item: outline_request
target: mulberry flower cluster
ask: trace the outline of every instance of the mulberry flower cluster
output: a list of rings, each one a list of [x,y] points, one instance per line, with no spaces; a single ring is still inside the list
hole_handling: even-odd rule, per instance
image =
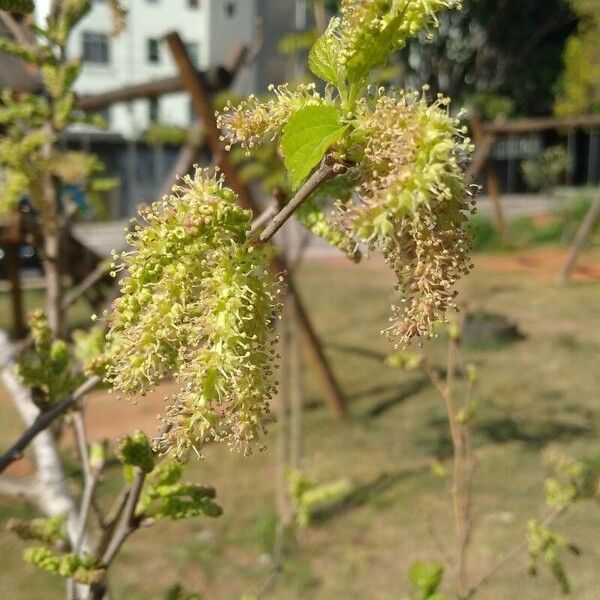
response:
[[[227,149],[236,144],[247,150],[274,140],[280,133],[284,125],[297,110],[309,105],[332,104],[331,98],[322,98],[316,90],[315,83],[298,85],[291,89],[287,83],[276,87],[270,85],[268,90],[276,95],[273,99],[263,102],[252,94],[235,107],[228,100],[222,112],[217,113],[217,123],[223,134],[222,140],[228,143]]]
[[[384,332],[394,341],[404,346],[414,338],[426,338],[432,335],[434,322],[443,320],[447,309],[453,307],[454,285],[459,278],[469,272],[471,243],[466,228],[467,214],[474,210],[472,195],[465,182],[462,164],[471,154],[472,146],[458,120],[450,115],[448,110],[449,100],[440,96],[430,105],[422,94],[401,92],[395,95],[386,95],[381,91],[373,98],[361,99],[358,103],[354,140],[362,157],[354,170],[359,181],[355,191],[358,201],[352,205],[342,204],[341,219],[356,238],[382,254],[397,276],[401,305],[393,307],[392,325]]]
[[[435,322],[445,319],[447,310],[455,307],[455,283],[471,269],[469,255],[471,243],[467,230],[468,213],[474,211],[472,192],[464,178],[464,165],[472,153],[472,146],[457,118],[450,115],[448,99],[440,96],[430,103],[425,92],[386,91],[380,88],[374,95],[369,89],[368,78],[374,69],[384,65],[393,49],[403,47],[408,39],[423,29],[439,26],[437,14],[445,8],[460,8],[459,0],[342,0],[339,17],[332,19],[327,31],[316,41],[309,55],[309,68],[328,84],[324,97],[320,97],[311,89],[309,101],[306,91],[296,94],[279,89],[276,98],[262,104],[253,98],[236,109],[229,106],[219,120],[228,143],[240,144],[247,150],[260,143],[278,140],[283,154],[296,152],[301,160],[287,162],[290,166],[310,157],[310,151],[320,142],[319,127],[328,132],[345,131],[336,141],[333,153],[349,167],[345,175],[326,184],[298,211],[306,226],[318,235],[330,239],[355,259],[359,243],[381,253],[396,275],[400,302],[392,308],[391,325],[384,332],[397,347],[408,345],[413,339],[427,339],[433,335]],[[336,106],[339,116],[337,123],[328,123],[330,109],[322,111],[323,121],[313,124],[292,119],[308,104]],[[318,198],[338,199],[338,212],[333,218],[327,216],[314,201]],[[334,184],[340,180],[351,184],[350,193],[337,193]],[[290,148],[289,141],[295,135],[308,149]],[[292,121],[297,129],[290,134]]]
[[[403,48],[409,38],[414,36],[426,27],[438,27],[437,13],[446,8],[459,8],[459,0],[343,0],[340,9],[341,17],[332,21],[330,31],[339,39],[339,59],[347,77],[352,83],[366,79],[372,70],[383,65],[393,50]]]
[[[117,257],[115,270],[128,269],[121,283],[122,295],[115,303],[109,329],[106,376],[118,392],[143,395],[173,371],[180,383],[180,391],[172,398],[163,421],[160,449],[182,460],[192,448],[199,452],[206,440],[225,441],[248,452],[263,432],[262,420],[269,410],[269,402],[275,391],[275,336],[272,325],[278,307],[276,286],[268,276],[269,249],[247,246],[246,237],[251,225],[251,214],[237,206],[234,193],[199,168],[193,178],[188,177],[169,196],[142,212],[140,216],[146,223],[138,223],[127,237],[133,250]]]

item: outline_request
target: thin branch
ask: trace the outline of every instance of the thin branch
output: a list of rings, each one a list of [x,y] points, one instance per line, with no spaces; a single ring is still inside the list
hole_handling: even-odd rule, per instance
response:
[[[4,471],[10,464],[21,458],[24,451],[37,435],[48,428],[53,422],[81,399],[86,394],[99,384],[102,379],[98,376],[92,376],[71,394],[45,411],[40,413],[33,423],[11,447],[7,452],[0,457],[0,473]]]
[[[281,210],[273,219],[271,223],[264,229],[260,236],[260,240],[264,242],[270,240],[299,207],[306,201],[315,190],[327,181],[347,171],[348,165],[341,162],[336,162],[335,158],[329,153],[322,161],[317,169],[305,183],[301,187],[290,201]]]
[[[119,522],[129,496],[130,489],[130,485],[124,485],[115,499],[106,517],[102,523],[102,533],[93,550],[93,554],[97,556],[102,556],[105,552],[113,536],[116,527]]]
[[[129,489],[120,520],[110,541],[102,557],[101,562],[102,566],[106,568],[110,565],[118,552],[121,546],[130,534],[139,526],[139,522],[136,517],[135,512],[145,479],[145,473],[140,469],[136,467],[133,481]]]
[[[85,535],[86,526],[92,503],[96,486],[99,478],[99,474],[97,470],[93,469],[90,462],[89,449],[84,419],[81,411],[76,411],[73,415],[73,424],[79,450],[80,458],[83,467],[84,479],[84,486],[79,515],[79,520],[77,532],[73,546],[73,551],[78,554],[82,548]]]
[[[248,233],[247,237],[250,238],[253,236],[264,226],[276,215],[278,211],[278,207],[276,202],[274,202],[266,209],[252,222],[250,231]]]
[[[61,306],[63,310],[67,309],[85,294],[90,289],[107,275],[110,270],[111,261],[101,261],[96,268],[86,275],[82,281],[67,291],[63,296]]]
[[[3,476],[0,480],[0,495],[14,496],[28,499],[29,500],[36,500],[38,495],[38,481],[34,478],[23,479],[25,478]]]
[[[291,523],[279,520],[277,524],[272,560],[273,564],[268,575],[256,595],[256,600],[261,600],[266,597],[272,588],[283,569],[284,563],[285,538]]]
[[[83,417],[82,411],[78,410],[73,413],[72,418],[73,429],[77,443],[79,455],[83,470],[84,478],[84,482],[90,479],[93,475],[90,461],[86,427]]]
[[[108,525],[102,537],[98,550],[102,554],[100,565],[107,571],[122,545],[131,534],[139,528],[141,520],[137,517],[135,513],[145,480],[146,474],[140,469],[136,467],[134,471],[134,477],[132,483],[124,488],[119,497],[119,503],[116,507],[115,522]],[[101,581],[91,585],[88,600],[102,600],[106,593],[106,581]]]
[[[493,576],[505,566],[517,557],[521,553],[527,549],[527,540],[524,540],[514,547],[500,559],[473,585],[469,589],[464,600],[472,599],[480,589],[489,583]],[[550,525],[563,515],[572,505],[572,501],[557,509],[542,521],[542,525],[546,527]]]

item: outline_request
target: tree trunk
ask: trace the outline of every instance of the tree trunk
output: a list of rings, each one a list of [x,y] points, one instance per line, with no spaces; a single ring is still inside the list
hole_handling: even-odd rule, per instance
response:
[[[70,538],[74,538],[77,530],[78,516],[74,501],[68,490],[66,478],[55,438],[51,430],[45,430],[36,436],[31,445],[37,469],[35,498],[39,507],[46,515],[51,516],[68,513],[67,525]],[[32,401],[30,390],[22,384],[14,369],[14,358],[11,354],[9,342],[7,334],[0,330],[0,347],[1,361],[0,378],[4,387],[8,391],[13,403],[20,414],[26,426],[30,426],[39,414],[39,410]]]
[[[63,294],[62,281],[62,272],[60,256],[60,233],[58,232],[46,232],[44,239],[44,254],[43,261],[45,273],[46,289],[46,315],[48,320],[48,324],[55,338],[59,338],[63,337],[64,319],[63,320],[62,299]]]

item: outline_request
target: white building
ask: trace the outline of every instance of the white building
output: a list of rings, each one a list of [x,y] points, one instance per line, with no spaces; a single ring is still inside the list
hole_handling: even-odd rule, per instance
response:
[[[182,38],[192,59],[200,70],[225,63],[236,46],[241,43],[251,45],[256,35],[256,13],[255,0],[124,0],[123,4],[128,10],[125,32],[111,38],[112,19],[108,3],[104,0],[93,0],[92,9],[72,33],[67,49],[68,56],[81,56],[85,63],[75,88],[79,94],[92,94],[175,75],[178,71],[162,38],[170,31],[177,31]],[[141,100],[126,104],[118,104],[111,107],[106,115],[110,131],[121,134],[127,138],[136,137],[154,121],[187,127],[193,118],[189,97],[183,92],[162,97],[156,100]],[[236,89],[244,94],[255,90],[255,72],[245,68],[236,81]]]

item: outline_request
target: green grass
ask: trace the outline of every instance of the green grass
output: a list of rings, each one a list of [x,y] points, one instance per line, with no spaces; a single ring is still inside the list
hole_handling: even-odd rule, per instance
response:
[[[478,214],[471,217],[471,231],[474,241],[475,251],[486,252],[510,249],[522,249],[555,244],[568,245],[574,237],[578,228],[591,204],[591,200],[582,198],[549,216],[540,222],[530,216],[524,216],[513,219],[508,222],[505,234],[501,237],[491,218]],[[596,227],[592,236],[591,243],[596,246],[600,241],[600,222]]]
[[[299,273],[300,288],[350,403],[351,417],[346,421],[333,420],[324,406],[307,360],[303,374],[307,410],[304,416],[304,470],[323,482],[348,476],[358,488],[352,499],[297,535],[283,573],[269,597],[278,600],[399,600],[407,594],[407,570],[413,559],[436,560],[440,554],[429,532],[433,528],[442,544],[450,546],[452,534],[446,482],[434,477],[423,465],[429,458],[446,455],[448,437],[443,407],[433,388],[418,374],[407,374],[387,368],[382,361],[391,348],[379,333],[388,315],[392,284],[390,276],[376,265],[354,266],[306,262]],[[476,270],[464,284],[461,298],[480,311],[503,314],[517,321],[526,339],[510,344],[464,348],[465,357],[479,366],[481,383],[476,394],[481,408],[476,434],[479,462],[476,480],[475,524],[470,567],[476,574],[522,537],[527,518],[544,516],[542,482],[548,474],[540,453],[550,446],[579,457],[598,457],[600,417],[598,371],[600,344],[600,283],[588,283],[559,287],[531,276]],[[176,581],[205,594],[206,600],[238,600],[244,593],[257,591],[270,570],[264,558],[273,542],[276,426],[267,435],[268,451],[247,458],[229,453],[224,447],[210,447],[205,462],[190,464],[188,477],[215,485],[226,513],[218,520],[198,519],[182,523],[161,523],[137,533],[127,544],[112,575],[116,600],[155,600]],[[557,528],[580,546],[584,555],[566,561],[577,600],[597,600],[600,588],[600,506],[585,502],[567,515]],[[61,599],[60,582],[21,563],[19,556],[24,544],[1,532],[0,541],[2,600]],[[523,556],[499,575],[481,595],[482,600],[554,600],[562,597],[548,573],[542,570],[536,579],[529,578]],[[23,513],[23,506],[0,499],[0,520]],[[426,347],[433,361],[441,366],[444,352],[442,339]],[[1,417],[3,440],[16,431],[16,420]],[[114,491],[116,473],[113,469],[103,487]]]
[[[68,310],[67,315],[68,323],[70,328],[84,328],[89,327],[91,312],[90,306],[84,299],[76,301]],[[26,315],[33,310],[44,307],[44,293],[43,289],[35,288],[33,289],[27,289],[23,291],[24,309]],[[7,293],[0,293],[0,329],[10,330],[12,326],[12,305],[9,297]]]

